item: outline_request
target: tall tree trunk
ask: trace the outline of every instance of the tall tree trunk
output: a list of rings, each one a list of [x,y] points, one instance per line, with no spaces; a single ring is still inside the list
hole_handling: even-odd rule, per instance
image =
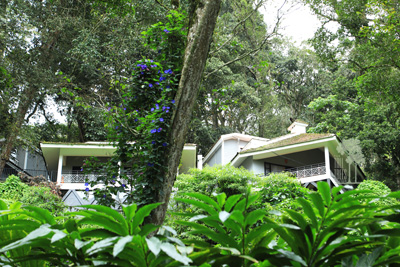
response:
[[[7,1],[0,1],[0,66],[1,66],[6,45],[5,44],[6,29],[6,25],[5,21],[6,21],[5,17],[7,5]]]
[[[20,101],[16,113],[14,117],[14,121],[9,125],[10,128],[4,142],[1,147],[0,162],[0,175],[3,171],[6,163],[10,158],[11,153],[25,119],[25,115],[27,112],[31,104],[34,97],[38,90],[32,87],[26,90],[24,97]]]
[[[164,203],[151,213],[151,219],[152,223],[160,225],[164,220],[171,192],[175,181],[178,168],[190,122],[193,109],[199,91],[201,79],[208,55],[211,40],[220,8],[221,0],[191,0],[193,6],[194,4],[194,16],[189,30],[181,77],[176,97],[176,104],[172,121],[169,140],[169,144],[174,144],[168,152],[167,159],[167,169],[162,188],[158,194],[157,201]]]

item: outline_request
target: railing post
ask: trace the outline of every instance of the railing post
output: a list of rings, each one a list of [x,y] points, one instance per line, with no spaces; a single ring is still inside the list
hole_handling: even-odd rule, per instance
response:
[[[63,160],[63,156],[60,152],[58,165],[57,178],[57,184],[60,184],[62,179],[62,174]]]
[[[331,176],[330,171],[330,160],[329,149],[326,145],[324,148],[325,159],[326,175]]]

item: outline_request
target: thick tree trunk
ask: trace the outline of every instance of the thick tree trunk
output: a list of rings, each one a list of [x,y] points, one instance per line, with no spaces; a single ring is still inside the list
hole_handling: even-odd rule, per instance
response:
[[[16,113],[14,117],[14,122],[10,124],[11,129],[9,129],[8,134],[5,138],[5,140],[1,147],[0,162],[0,174],[2,173],[6,163],[9,159],[13,148],[25,119],[25,115],[27,112],[37,91],[34,87],[26,90],[25,95],[20,101]]]
[[[163,203],[152,213],[151,218],[152,223],[160,225],[164,220],[172,188],[175,181],[178,168],[190,122],[193,109],[199,90],[201,80],[208,54],[211,40],[220,8],[221,0],[196,0],[196,6],[192,23],[188,35],[187,45],[185,51],[182,73],[176,98],[176,104],[171,125],[169,143],[174,145],[170,149],[166,159],[167,165],[167,172],[164,179],[162,190],[158,193],[157,200]]]

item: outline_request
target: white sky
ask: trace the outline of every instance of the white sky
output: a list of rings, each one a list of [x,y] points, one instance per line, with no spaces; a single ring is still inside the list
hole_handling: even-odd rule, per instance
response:
[[[282,35],[291,37],[299,46],[301,42],[313,37],[315,32],[321,24],[316,16],[312,14],[309,8],[301,4],[295,4],[291,1],[287,1],[287,2],[280,11],[285,14],[281,22],[281,30],[279,31]],[[267,23],[268,27],[272,27],[275,25],[278,9],[286,2],[283,0],[269,0],[265,5],[260,11],[264,16],[264,21]]]

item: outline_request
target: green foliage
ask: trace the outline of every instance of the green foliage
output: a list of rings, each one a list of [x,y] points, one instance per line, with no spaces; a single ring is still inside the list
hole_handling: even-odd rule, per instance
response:
[[[395,144],[399,144],[399,102],[400,96],[398,92],[399,76],[399,59],[400,47],[396,37],[399,33],[399,23],[400,19],[397,1],[373,0],[347,0],[338,2],[334,1],[304,0],[323,22],[321,27],[317,32],[312,42],[314,49],[325,64],[330,66],[335,72],[335,80],[330,84],[332,95],[321,99],[316,99],[311,106],[314,110],[316,125],[314,129],[319,132],[326,131],[334,133],[343,138],[354,138],[360,140],[360,144],[366,159],[365,169],[370,176],[382,181],[392,189],[397,190],[399,187],[397,179],[400,173],[399,159],[399,150]],[[338,24],[338,29],[333,31],[326,27],[331,20]]]
[[[400,263],[400,245],[397,232],[400,228],[398,212],[393,213],[389,210],[399,206],[384,207],[362,204],[364,200],[371,197],[357,195],[361,193],[374,193],[370,191],[349,191],[340,195],[341,186],[330,189],[326,182],[318,182],[318,192],[308,194],[305,198],[298,198],[297,202],[302,209],[303,213],[288,209],[283,210],[279,221],[268,219],[265,210],[249,210],[250,205],[257,201],[258,196],[248,193],[242,201],[240,195],[234,195],[227,199],[224,194],[217,195],[215,199],[196,193],[187,194],[191,199],[179,198],[184,203],[196,207],[201,213],[182,214],[192,219],[178,223],[192,227],[190,233],[207,238],[211,243],[187,240],[188,243],[193,242],[196,248],[207,252],[190,255],[196,264],[201,264],[207,262],[212,262],[217,266],[248,266],[256,262],[256,266],[336,266],[343,264],[347,266],[380,266],[391,263],[396,264]],[[386,197],[376,195],[372,198],[388,199],[392,197],[400,197],[400,193],[396,192]],[[264,225],[256,226],[257,221],[265,221]]]
[[[179,266],[183,265],[200,266],[377,266],[395,266],[400,263],[399,214],[394,210],[400,208],[399,204],[384,206],[363,204],[365,200],[379,198],[383,200],[400,197],[400,192],[391,193],[387,196],[379,196],[368,190],[354,190],[340,194],[342,187],[330,188],[326,182],[318,182],[318,191],[296,200],[304,213],[288,209],[283,210],[277,220],[270,219],[266,210],[253,208],[261,196],[248,190],[243,194],[228,196],[223,193],[211,197],[195,192],[183,194],[184,198],[175,199],[193,208],[196,212],[181,214],[190,220],[179,221],[180,224],[190,228],[190,235],[199,236],[197,240],[181,240],[175,237],[176,232],[170,227],[143,224],[145,218],[160,204],[150,204],[138,209],[137,205],[123,206],[122,213],[104,206],[94,205],[87,205],[59,221],[47,210],[30,206],[23,207],[19,204],[12,204],[8,209],[4,202],[0,201],[0,264],[15,266],[43,266],[49,264],[60,266],[99,266]],[[151,238],[147,236],[159,227],[159,233]]]
[[[12,175],[8,177],[4,183],[0,183],[0,199],[6,199],[14,201],[19,201],[23,196],[25,191],[28,187],[28,186],[20,181],[19,177],[15,176],[16,175]]]
[[[399,227],[397,222],[391,225],[387,236],[378,235],[385,231],[384,220],[392,220],[390,215],[388,216],[384,208],[378,208],[374,206],[361,204],[359,200],[365,200],[364,196],[353,198],[357,191],[349,191],[340,195],[341,186],[330,189],[326,182],[318,182],[318,192],[310,194],[307,199],[298,198],[298,202],[302,207],[304,214],[291,210],[285,210],[282,217],[283,224],[275,224],[274,229],[280,237],[274,249],[280,254],[281,259],[270,259],[269,262],[274,265],[277,263],[294,266],[336,266],[344,262],[364,262],[367,256],[374,262],[374,266],[379,266],[381,261],[398,262],[399,258],[391,253],[400,249],[397,242],[393,248],[390,244],[393,236],[396,240],[396,232]],[[376,254],[375,249],[384,251],[388,255],[377,260],[371,254]],[[397,218],[398,214],[392,214]]]
[[[182,174],[178,176],[174,186],[178,191],[179,193],[196,192],[210,196],[214,194],[225,193],[228,197],[232,195],[245,193],[249,184],[257,181],[258,179],[253,173],[243,168],[236,168],[230,165],[217,165],[212,167],[206,166],[202,170],[196,169],[191,169],[188,174]]]
[[[218,244],[216,247],[206,242],[188,240],[184,241],[188,243],[194,242],[196,248],[203,250],[190,256],[197,265],[213,262],[213,266],[249,266],[257,261],[258,253],[265,253],[266,258],[271,250],[266,248],[276,235],[272,230],[272,224],[269,222],[255,228],[257,222],[265,219],[266,211],[262,210],[251,210],[250,208],[257,200],[259,196],[255,194],[251,194],[249,188],[243,199],[242,195],[233,195],[227,198],[224,193],[218,194],[214,199],[198,193],[189,193],[185,194],[191,199],[183,198],[176,198],[176,200],[197,207],[200,213],[190,213],[184,215],[190,218],[188,221],[178,221],[177,223],[193,228],[188,234],[193,234],[207,237],[214,244]]]
[[[27,205],[33,205],[37,207],[43,208],[51,212],[56,215],[62,214],[65,209],[65,206],[60,197],[53,192],[51,188],[44,186],[29,186],[21,181],[19,177],[12,175],[7,178],[7,179],[4,183],[0,183],[0,199],[5,200],[10,203],[17,202],[21,202]]]
[[[21,203],[16,202],[11,204],[8,206],[4,201],[0,199],[0,249],[9,244],[17,240],[24,238],[27,234],[29,232],[40,226],[40,224],[36,221],[30,220],[30,218],[21,212]],[[0,257],[0,265],[5,266],[11,263],[12,259],[16,259],[21,257],[25,257],[31,253],[31,248],[32,247],[28,246],[10,249],[5,254],[4,251]],[[30,259],[30,262],[20,263],[19,266],[45,266],[44,260],[39,259]]]
[[[259,205],[265,205],[267,204],[273,206],[274,209],[280,210],[283,208],[294,209],[297,205],[295,200],[298,198],[303,198],[307,196],[310,192],[309,190],[303,187],[297,178],[292,176],[288,173],[272,173],[267,176],[262,178],[259,182],[258,187],[261,188],[259,192],[261,196],[259,202],[258,200]]]
[[[47,187],[35,186],[29,186],[23,191],[23,195],[18,201],[22,202],[23,204],[30,205],[48,210],[55,215],[60,215],[64,212],[66,207],[63,202],[59,196],[52,193],[51,189]]]
[[[390,188],[388,187],[383,183],[379,181],[373,180],[365,180],[359,184],[355,190],[356,191],[361,190],[361,191],[365,190],[369,190],[373,193],[364,193],[360,194],[360,195],[368,197],[369,196],[386,196],[390,194],[391,192]],[[364,201],[370,205],[376,205],[381,206],[397,204],[399,203],[394,199],[388,198],[384,199],[367,199]]]
[[[136,203],[140,205],[155,202],[158,193],[162,194],[161,190],[166,170],[166,154],[170,145],[168,141],[168,134],[175,102],[174,98],[177,90],[182,66],[182,58],[185,41],[184,21],[186,16],[182,13],[171,10],[165,23],[160,22],[152,26],[146,31],[142,33],[152,51],[150,55],[152,59],[145,58],[137,61],[135,66],[130,66],[132,73],[130,77],[113,80],[113,89],[117,95],[107,103],[106,120],[106,126],[108,130],[108,138],[117,149],[112,159],[106,164],[99,165],[92,161],[86,164],[84,171],[104,173],[105,174],[96,181],[91,182],[91,187],[100,182],[106,184],[104,188],[95,190],[94,194],[98,203],[110,206],[114,204],[112,196],[124,191],[128,192],[127,203]],[[122,162],[124,171],[119,172],[118,162]]]
[[[175,266],[192,262],[186,255],[193,249],[185,246],[179,239],[172,237],[174,231],[167,227],[161,227],[160,235],[147,238],[148,234],[160,227],[149,224],[142,225],[144,218],[160,204],[151,204],[138,209],[136,205],[124,206],[122,214],[108,207],[97,205],[86,205],[79,211],[71,213],[71,217],[65,219],[64,223],[58,223],[48,211],[37,207],[23,207],[19,204],[12,206],[7,210],[5,203],[0,200],[0,236],[5,238],[0,239],[0,264],[20,264],[29,266],[38,260],[43,260],[48,263],[57,266],[99,266]]]

